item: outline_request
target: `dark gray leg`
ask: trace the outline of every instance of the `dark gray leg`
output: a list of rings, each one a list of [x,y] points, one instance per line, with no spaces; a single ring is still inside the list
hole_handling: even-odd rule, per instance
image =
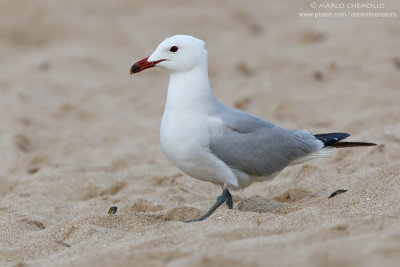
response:
[[[225,201],[227,206],[229,209],[233,209],[233,203],[232,196],[229,191],[230,190],[226,189],[227,190],[226,197],[226,201]]]
[[[202,221],[209,217],[219,206],[225,202],[229,209],[231,209],[233,208],[233,204],[232,197],[228,189],[224,187],[223,190],[222,194],[218,197],[217,198],[216,202],[204,215],[197,219],[186,221],[185,220],[186,223],[193,222],[197,222]]]

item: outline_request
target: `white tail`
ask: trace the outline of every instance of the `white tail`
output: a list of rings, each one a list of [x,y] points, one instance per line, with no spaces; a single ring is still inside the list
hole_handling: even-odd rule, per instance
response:
[[[290,162],[289,165],[293,165],[303,163],[316,158],[334,158],[337,156],[336,153],[335,149],[331,147],[325,147],[321,149],[321,150],[307,154],[296,159]]]

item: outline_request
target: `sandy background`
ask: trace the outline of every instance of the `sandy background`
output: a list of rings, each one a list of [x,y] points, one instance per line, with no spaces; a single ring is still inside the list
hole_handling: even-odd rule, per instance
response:
[[[0,266],[333,266],[399,266],[400,255],[400,19],[298,19],[298,12],[311,10],[309,1],[220,1],[214,4],[203,1],[98,1],[0,1]],[[315,133],[342,131],[353,133],[349,140],[378,142],[379,147],[341,150],[337,159],[321,159],[286,169],[273,181],[253,185],[245,190],[234,192],[234,210],[228,210],[225,205],[203,223],[184,224],[180,221],[199,216],[211,206],[220,192],[219,187],[182,175],[163,154],[159,144],[159,126],[165,102],[168,74],[157,68],[129,77],[129,68],[136,61],[150,55],[163,38],[179,33],[194,35],[206,41],[209,54],[210,79],[216,95],[223,103],[240,108],[285,127],[305,129]],[[400,12],[400,2],[385,0],[385,11]],[[328,200],[329,194],[338,189],[350,191]],[[106,215],[112,205],[119,207],[116,215]]]

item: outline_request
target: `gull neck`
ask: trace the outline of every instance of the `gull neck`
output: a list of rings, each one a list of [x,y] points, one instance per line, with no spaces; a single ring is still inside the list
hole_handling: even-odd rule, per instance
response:
[[[190,111],[211,114],[215,112],[221,105],[212,92],[209,81],[207,63],[196,65],[193,69],[187,71],[171,73],[169,82],[166,106],[164,111],[183,112],[188,112]]]

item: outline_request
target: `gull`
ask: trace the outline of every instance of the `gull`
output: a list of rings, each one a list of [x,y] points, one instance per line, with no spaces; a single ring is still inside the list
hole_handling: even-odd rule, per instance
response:
[[[204,41],[188,35],[176,35],[163,40],[151,55],[135,63],[130,70],[131,75],[152,67],[159,67],[168,71],[170,76],[166,103],[160,129],[160,143],[165,154],[182,172],[194,178],[222,186],[222,193],[217,199],[215,203],[202,217],[185,222],[193,222],[202,221],[209,217],[219,206],[225,202],[229,209],[233,208],[232,196],[229,189],[235,190],[247,187],[255,182],[260,182],[272,179],[288,166],[305,162],[312,159],[324,157],[333,157],[334,148],[365,146],[373,146],[377,144],[364,142],[347,142],[341,141],[350,135],[342,132],[322,134],[312,134],[304,130],[291,130],[280,127],[260,118],[236,109],[224,105],[216,98],[211,89],[208,76],[208,55]]]

